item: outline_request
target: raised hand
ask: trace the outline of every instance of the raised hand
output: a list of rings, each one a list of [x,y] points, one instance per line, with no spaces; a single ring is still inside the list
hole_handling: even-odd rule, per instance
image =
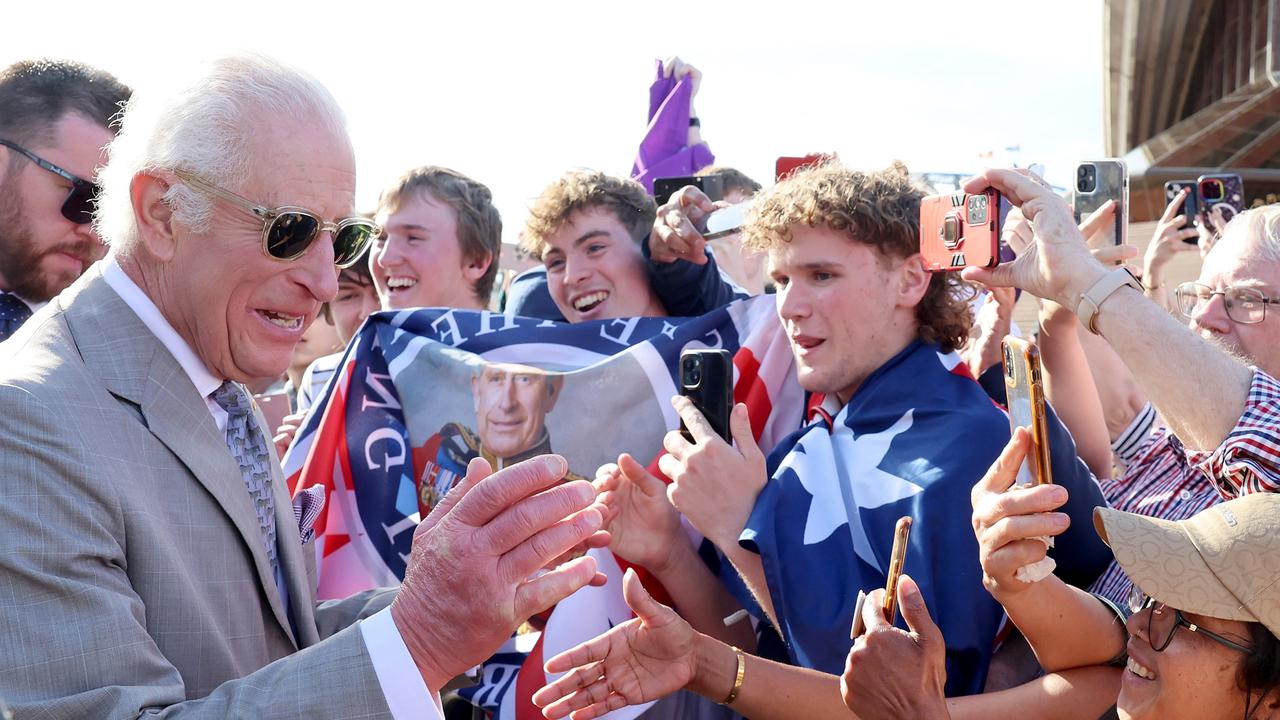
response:
[[[707,263],[705,247],[707,242],[699,228],[705,227],[706,217],[718,207],[700,190],[693,186],[686,186],[672,195],[669,200],[658,208],[649,242],[650,256],[657,263],[669,263],[680,258],[699,265]]]
[[[737,447],[731,446],[718,436],[690,400],[682,396],[677,396],[671,401],[695,440],[691,443],[678,431],[669,432],[664,438],[664,446],[668,453],[659,459],[659,469],[673,481],[666,491],[671,502],[697,530],[721,548],[735,544],[766,481],[766,458],[754,441],[746,406],[740,403],[734,407],[730,417],[730,430]]]
[[[993,286],[1019,287],[1041,298],[1055,301],[1073,311],[1078,306],[1080,296],[1109,270],[1092,257],[1070,210],[1056,194],[1032,178],[1013,170],[990,170],[964,183],[964,191],[972,193],[982,192],[987,186],[996,188],[1017,207],[1034,228],[1034,242],[1024,249],[1014,261],[991,268],[966,268],[961,272],[964,279]]]
[[[898,605],[910,631],[899,630],[886,619],[882,607],[884,589],[878,589],[869,596],[863,606],[863,618],[867,631],[857,638],[849,654],[841,681],[841,693],[846,706],[863,720],[911,718],[917,720],[930,720],[949,717],[944,696],[946,678],[944,638],[934,622],[914,580],[904,573],[898,585]]]
[[[979,546],[984,585],[998,602],[1029,588],[1032,584],[1016,579],[1015,574],[1019,568],[1038,562],[1047,556],[1047,544],[1036,538],[1057,536],[1069,527],[1069,515],[1052,511],[1066,503],[1068,497],[1066,489],[1053,484],[1028,487],[1013,487],[1018,470],[1031,444],[1031,437],[1025,428],[1017,428],[999,457],[970,493],[973,509],[972,522]]]
[[[667,484],[650,473],[630,455],[623,453],[616,465],[602,466],[594,483],[605,511],[605,524],[611,537],[610,549],[625,560],[643,567],[656,575],[661,575],[669,569],[680,543],[689,543],[681,528],[678,513],[667,497]]]
[[[623,580],[624,599],[637,617],[615,627],[596,638],[556,656],[545,662],[546,673],[566,673],[534,694],[533,702],[543,709],[544,716],[553,719],[572,714],[572,720],[588,720],[629,705],[637,705],[656,700],[682,688],[694,678],[697,666],[697,632],[673,610],[655,601],[645,590],[634,570],[628,569]]]
[[[538,575],[551,562],[597,533],[603,524],[603,509],[594,503],[597,492],[587,481],[561,482],[569,467],[559,455],[544,455],[516,464],[495,473],[484,459],[472,459],[465,477],[417,527],[404,580],[390,613],[428,688],[438,691],[450,680],[490,656],[521,623],[598,578],[594,558],[585,555]],[[465,593],[440,593],[440,587],[468,587]]]

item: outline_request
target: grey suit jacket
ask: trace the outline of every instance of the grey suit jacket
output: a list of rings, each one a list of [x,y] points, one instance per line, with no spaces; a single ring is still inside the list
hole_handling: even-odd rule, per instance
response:
[[[313,547],[302,547],[279,463],[273,463],[280,564],[288,587],[289,607],[283,605],[259,537],[255,513],[236,465],[204,402],[179,364],[102,277],[97,265],[0,347],[0,694],[22,719],[138,716],[363,718],[390,716],[356,620],[388,605],[393,591],[370,592],[340,603],[315,604]]]

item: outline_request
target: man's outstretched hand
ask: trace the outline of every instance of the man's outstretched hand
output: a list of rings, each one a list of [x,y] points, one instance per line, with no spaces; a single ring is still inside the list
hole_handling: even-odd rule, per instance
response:
[[[590,582],[600,582],[593,557],[583,555],[551,569],[545,568],[569,551],[584,544],[603,527],[603,514],[591,483],[584,481],[561,483],[569,467],[559,455],[543,455],[494,472],[483,458],[472,459],[465,477],[416,528],[405,578],[391,609],[393,619],[429,690],[437,691],[453,678],[486,659],[528,618],[548,608]]]

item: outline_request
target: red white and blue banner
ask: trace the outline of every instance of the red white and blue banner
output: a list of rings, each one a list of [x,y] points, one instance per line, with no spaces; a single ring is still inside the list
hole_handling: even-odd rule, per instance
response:
[[[669,399],[678,392],[678,359],[683,349],[724,348],[734,356],[736,401],[747,403],[757,441],[766,453],[801,425],[805,398],[796,381],[791,349],[777,317],[772,296],[740,301],[698,318],[629,318],[570,325],[479,311],[428,309],[374,314],[356,336],[283,461],[292,493],[321,484],[326,496],[325,509],[315,524],[320,599],[339,598],[366,589],[397,584],[403,576],[414,528],[464,472],[469,458],[483,455],[496,467],[549,451],[565,456],[573,475],[592,478],[597,467],[627,452],[643,462],[657,460],[665,433],[680,426]],[[463,694],[499,719],[540,718],[529,697],[548,681],[541,661],[592,637],[633,616],[621,596],[621,576],[626,564],[605,550],[595,550],[598,565],[611,581],[602,588],[584,588],[537,621],[543,632],[519,635],[485,666],[481,684]],[[609,718],[628,719],[643,713],[644,707],[615,711]]]

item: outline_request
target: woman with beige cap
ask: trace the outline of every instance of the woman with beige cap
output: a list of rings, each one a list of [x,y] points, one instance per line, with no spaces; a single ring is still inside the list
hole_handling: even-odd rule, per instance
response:
[[[1280,495],[1262,493],[1233,499],[1176,522],[1100,508],[1095,511],[1095,526],[1136,588],[1127,609],[1114,608],[1104,599],[1067,585],[1051,575],[1034,583],[1016,579],[1017,570],[1045,558],[1046,544],[1037,538],[1058,534],[1062,516],[1052,511],[1065,501],[1065,490],[1052,486],[1010,488],[1030,440],[1024,430],[1017,433],[984,479],[973,489],[974,525],[978,538],[985,584],[1027,638],[1047,672],[1105,664],[1121,668],[1117,708],[1122,719],[1202,720],[1280,717],[1280,527]],[[846,696],[860,700],[858,714],[865,719],[872,717],[867,696],[882,695],[869,675],[876,658],[855,647],[845,676]]]

